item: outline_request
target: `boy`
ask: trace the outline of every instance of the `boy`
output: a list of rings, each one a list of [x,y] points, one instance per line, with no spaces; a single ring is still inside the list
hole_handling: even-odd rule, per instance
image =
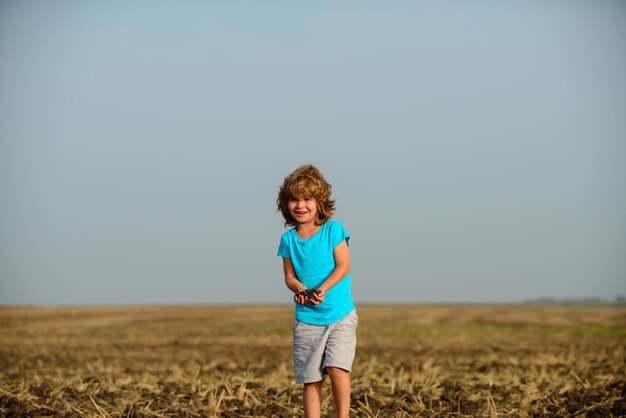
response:
[[[303,385],[303,401],[306,418],[320,417],[322,384],[326,374],[330,376],[332,392],[338,418],[348,417],[350,405],[350,373],[356,350],[356,330],[358,319],[351,294],[350,259],[348,244],[350,237],[339,222],[330,219],[335,208],[335,202],[331,198],[331,188],[318,169],[311,165],[305,165],[298,168],[284,179],[279,191],[277,205],[285,220],[285,225],[294,226],[281,236],[278,256],[282,257],[285,283],[294,293],[295,317],[293,332],[294,363],[296,371],[296,382]]]

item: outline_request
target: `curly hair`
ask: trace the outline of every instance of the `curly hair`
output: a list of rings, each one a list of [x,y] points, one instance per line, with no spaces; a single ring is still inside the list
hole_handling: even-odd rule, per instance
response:
[[[277,201],[276,201],[278,209],[282,214],[285,220],[285,226],[297,226],[297,222],[293,218],[289,212],[288,207],[288,202],[293,198],[313,198],[317,205],[317,214],[316,225],[321,225],[331,218],[335,208],[335,200],[331,199],[331,186],[317,168],[312,165],[302,165],[295,170],[285,178],[279,190]]]

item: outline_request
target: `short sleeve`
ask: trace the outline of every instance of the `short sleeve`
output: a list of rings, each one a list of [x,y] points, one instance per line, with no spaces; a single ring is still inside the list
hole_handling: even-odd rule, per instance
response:
[[[289,258],[291,258],[289,250],[289,246],[287,242],[286,235],[287,234],[285,234],[281,236],[281,238],[280,243],[278,249],[277,255],[280,257]]]
[[[341,223],[335,221],[332,225],[331,232],[331,243],[333,249],[338,245],[345,240],[349,246],[349,241],[350,237],[347,231],[346,231]]]

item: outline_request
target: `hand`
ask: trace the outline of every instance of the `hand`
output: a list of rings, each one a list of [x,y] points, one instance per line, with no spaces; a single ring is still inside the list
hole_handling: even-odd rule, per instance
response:
[[[313,294],[312,298],[310,298],[310,303],[315,306],[316,306],[323,302],[325,297],[326,291],[321,289],[317,289],[317,292]]]
[[[309,289],[304,287],[294,295],[294,302],[304,305],[308,304],[315,305],[319,304],[323,299],[323,295],[321,301],[315,298],[322,292],[315,288]]]
[[[308,304],[309,302],[309,298],[303,294],[301,293],[296,293],[294,296],[294,301],[299,304],[304,305]]]

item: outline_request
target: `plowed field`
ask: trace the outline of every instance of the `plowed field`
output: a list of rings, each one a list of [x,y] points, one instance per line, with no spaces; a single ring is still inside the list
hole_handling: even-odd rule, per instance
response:
[[[281,417],[302,416],[300,389],[294,382],[291,350],[292,307],[283,306],[260,306],[252,307],[186,307],[0,308],[0,416],[203,417]],[[626,416],[626,308],[611,307],[449,306],[360,306],[357,355],[352,376],[352,401],[353,417],[488,417],[567,416],[608,417]],[[332,401],[328,383],[324,388],[323,414],[332,416]]]

